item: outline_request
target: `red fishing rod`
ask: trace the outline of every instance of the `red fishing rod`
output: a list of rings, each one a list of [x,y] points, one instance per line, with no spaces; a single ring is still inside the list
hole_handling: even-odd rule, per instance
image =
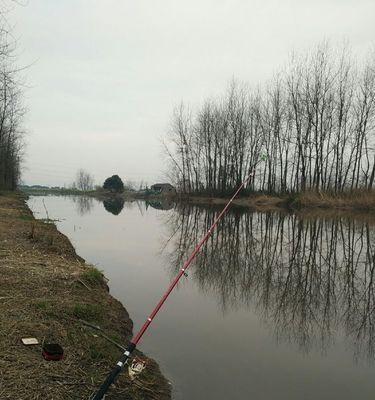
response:
[[[207,240],[234,200],[250,178],[251,174],[245,179],[220,213],[216,218],[213,223],[204,236],[199,242],[190,256],[186,261],[157,304],[136,335],[131,340],[122,356],[113,369],[108,375],[107,377],[91,400],[103,400],[110,386],[127,363],[132,353],[135,349],[138,343],[165,302],[183,275],[186,275],[186,271],[203,245]]]

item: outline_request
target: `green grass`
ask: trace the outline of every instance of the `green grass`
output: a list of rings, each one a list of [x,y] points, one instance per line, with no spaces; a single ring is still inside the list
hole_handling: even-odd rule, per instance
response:
[[[74,305],[73,310],[73,315],[78,318],[87,320],[92,321],[98,321],[102,320],[103,314],[103,308],[101,305],[97,304],[90,304],[78,303]]]
[[[94,343],[91,343],[89,347],[89,351],[90,357],[93,361],[98,361],[104,358],[105,357],[105,353],[103,351],[103,347],[98,345]]]
[[[40,310],[44,310],[43,311],[47,310],[50,306],[51,305],[49,301],[43,300],[45,301],[39,301],[35,303],[35,307]]]
[[[79,319],[83,319],[89,321],[103,321],[104,309],[101,304],[79,303],[74,304],[73,306],[71,305],[60,303],[57,304],[49,300],[40,300],[34,303],[34,307],[43,314],[46,318],[71,318],[72,315]]]
[[[89,283],[94,284],[102,283],[103,281],[103,275],[101,271],[94,267],[88,267],[87,271],[84,272],[81,276],[81,278],[85,281]]]
[[[30,221],[34,220],[34,217],[29,215],[22,215],[18,217],[20,219],[24,221]]]
[[[34,303],[35,308],[39,311],[47,318],[59,318],[63,315],[62,314],[61,310],[57,309],[56,304],[55,304],[49,300],[41,300]]]

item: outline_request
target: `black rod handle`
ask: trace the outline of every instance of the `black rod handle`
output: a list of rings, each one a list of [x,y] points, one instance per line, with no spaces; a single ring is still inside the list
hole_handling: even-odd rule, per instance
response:
[[[106,379],[99,388],[95,395],[93,396],[91,400],[101,400],[103,399],[111,384],[113,383],[117,376],[120,372],[122,368],[120,366],[116,365],[116,366],[108,375]]]
[[[134,343],[130,343],[126,349],[126,350],[121,358],[111,372],[110,372],[105,380],[91,399],[92,400],[103,400],[106,393],[111,385],[115,380],[117,376],[122,370],[127,363],[129,358],[131,354],[134,350],[136,346]]]

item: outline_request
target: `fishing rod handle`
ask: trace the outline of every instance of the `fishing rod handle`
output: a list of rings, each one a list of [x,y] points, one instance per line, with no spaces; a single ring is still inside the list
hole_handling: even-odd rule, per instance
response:
[[[122,370],[127,363],[129,358],[131,354],[134,350],[136,346],[134,343],[130,343],[126,349],[123,355],[116,365],[108,375],[107,377],[93,397],[92,396],[91,400],[104,400],[104,397],[112,383],[113,383],[118,375]]]

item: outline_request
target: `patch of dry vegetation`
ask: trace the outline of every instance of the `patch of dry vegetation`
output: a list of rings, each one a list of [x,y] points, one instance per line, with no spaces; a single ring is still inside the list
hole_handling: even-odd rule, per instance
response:
[[[132,322],[121,304],[109,295],[107,285],[100,271],[88,266],[76,254],[68,239],[58,231],[54,225],[35,220],[20,196],[4,193],[0,198],[0,337],[0,396],[1,400],[12,399],[87,399],[98,386],[122,353],[119,344],[124,345],[130,340],[132,332]],[[126,373],[122,374],[107,399],[170,399],[170,386],[162,376],[156,363],[150,359],[147,368],[136,381],[130,383]],[[48,362],[43,359],[40,346],[24,346],[21,342],[22,337],[36,337],[41,342],[57,342],[63,346],[65,353],[64,361]]]
[[[375,190],[353,190],[353,191],[341,193],[336,193],[308,191],[297,194],[287,194],[278,196],[256,193],[249,196],[238,197],[233,202],[234,205],[252,208],[258,211],[266,211],[291,209],[298,210],[305,210],[317,208],[326,209],[361,212],[371,212],[375,211]],[[225,205],[229,200],[229,198],[206,197],[190,196],[179,197],[180,201],[198,205]]]
[[[291,205],[303,208],[318,207],[323,208],[342,209],[346,209],[366,211],[375,211],[375,190],[357,190],[353,191],[336,194],[324,192],[312,192],[312,191],[301,193]]]

